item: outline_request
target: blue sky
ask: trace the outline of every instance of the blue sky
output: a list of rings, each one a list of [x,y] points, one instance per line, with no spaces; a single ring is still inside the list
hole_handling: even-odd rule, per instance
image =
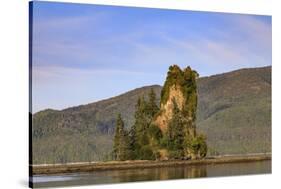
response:
[[[241,68],[256,67],[271,65],[272,60],[271,35],[271,17],[263,16],[202,12],[156,9],[108,6],[66,3],[38,2],[33,3],[33,87],[33,113],[47,108],[62,109],[72,106],[89,103],[108,98],[142,86],[156,84],[163,85],[168,68],[171,64],[176,64],[181,67],[192,66],[202,77],[234,70]]]

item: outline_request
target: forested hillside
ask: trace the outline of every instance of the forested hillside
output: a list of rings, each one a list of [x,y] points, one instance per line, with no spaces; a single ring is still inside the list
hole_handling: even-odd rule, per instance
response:
[[[208,139],[208,143],[210,147],[221,154],[246,153],[267,152],[271,152],[271,67],[260,68],[244,69],[224,74],[221,74],[209,77],[200,78],[198,82],[198,87],[199,101],[197,114],[198,129],[206,133]],[[212,149],[209,149],[211,153]]]
[[[50,109],[39,112],[33,115],[33,126],[32,130],[33,136],[33,159],[34,163],[45,163],[79,161],[100,161],[109,158],[112,147],[114,131],[114,127],[117,114],[121,112],[125,123],[125,128],[133,124],[135,107],[137,100],[140,96],[146,95],[153,88],[157,96],[156,102],[159,102],[161,87],[156,85],[139,88],[118,96],[105,100],[89,104],[70,108],[60,111],[52,110]]]
[[[197,119],[196,125],[199,131],[206,134],[210,154],[223,154],[263,152],[271,152],[271,67],[259,68],[244,69],[232,72],[197,79],[198,98]],[[118,113],[122,114],[124,124],[127,128],[133,124],[134,118],[135,107],[138,97],[145,95],[153,88],[156,94],[157,103],[160,104],[160,100],[161,86],[155,85],[136,89],[115,97],[102,101],[65,109],[60,111],[48,109],[34,114],[32,119],[33,123],[32,129],[33,149],[33,161],[35,164],[42,163],[58,163],[82,161],[100,161],[110,159],[110,154],[112,147],[115,121]]]

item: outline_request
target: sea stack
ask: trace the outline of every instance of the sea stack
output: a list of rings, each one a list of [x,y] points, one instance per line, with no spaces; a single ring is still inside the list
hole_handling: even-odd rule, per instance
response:
[[[166,137],[170,137],[174,133],[173,129],[181,130],[183,137],[182,143],[183,149],[183,157],[188,157],[192,159],[200,158],[200,149],[199,145],[197,150],[193,148],[195,141],[197,142],[196,127],[196,123],[197,95],[197,91],[196,80],[199,76],[197,72],[189,67],[189,66],[182,70],[176,65],[171,65],[169,69],[163,88],[161,92],[160,110],[155,117],[154,124],[158,126],[161,130],[164,135],[170,135]],[[179,123],[173,124],[173,116],[175,116],[175,112],[173,111],[177,111],[177,118],[176,118]],[[179,125],[180,123],[181,127],[175,128],[168,128],[174,125]],[[167,154],[163,148],[160,152],[161,156],[163,156],[163,154]]]

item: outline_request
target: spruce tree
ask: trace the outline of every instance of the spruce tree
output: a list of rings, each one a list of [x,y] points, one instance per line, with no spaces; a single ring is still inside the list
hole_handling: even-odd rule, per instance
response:
[[[144,98],[145,97],[141,97],[138,101],[137,107],[135,115],[135,125],[136,129],[137,141],[139,144],[139,146],[142,146],[148,144],[147,131],[147,130],[149,126],[149,120],[147,116],[146,106],[147,104]]]
[[[150,107],[153,107],[155,101],[152,92],[151,95],[151,101],[146,102],[143,96],[138,99],[136,107],[135,116],[135,121],[131,135],[133,135],[135,129],[135,136],[134,153],[135,159],[153,159],[153,152],[149,143],[150,143],[149,134],[149,127],[151,123],[153,115],[152,110]]]
[[[139,148],[137,142],[136,128],[135,123],[131,128],[129,132],[129,145],[131,154],[130,155],[130,159],[135,159],[137,158],[136,154],[137,154]]]
[[[122,119],[121,114],[118,114],[116,124],[114,140],[113,149],[113,155],[114,159],[119,160],[125,160],[130,158],[130,150],[128,134],[125,129],[124,127],[124,123]]]
[[[153,89],[152,87],[148,95],[148,100],[146,109],[146,113],[150,119],[151,122],[153,118],[159,110],[159,107],[157,106],[156,99],[156,95]]]
[[[184,154],[184,129],[185,121],[179,108],[174,98],[173,101],[173,115],[171,119],[168,124],[167,135],[167,147],[172,158],[179,158],[183,156]]]

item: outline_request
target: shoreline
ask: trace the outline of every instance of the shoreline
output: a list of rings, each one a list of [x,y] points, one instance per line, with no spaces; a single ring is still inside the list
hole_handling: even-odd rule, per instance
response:
[[[271,154],[263,154],[261,155],[254,155],[236,156],[232,155],[230,156],[224,156],[208,157],[203,159],[193,160],[168,160],[164,161],[142,160],[115,161],[103,162],[83,162],[63,164],[57,164],[35,165],[30,165],[32,171],[32,175],[48,175],[66,173],[78,173],[98,171],[116,170],[133,169],[151,168],[162,167],[176,166],[197,165],[215,164],[230,163],[241,163],[258,161],[271,160]]]

